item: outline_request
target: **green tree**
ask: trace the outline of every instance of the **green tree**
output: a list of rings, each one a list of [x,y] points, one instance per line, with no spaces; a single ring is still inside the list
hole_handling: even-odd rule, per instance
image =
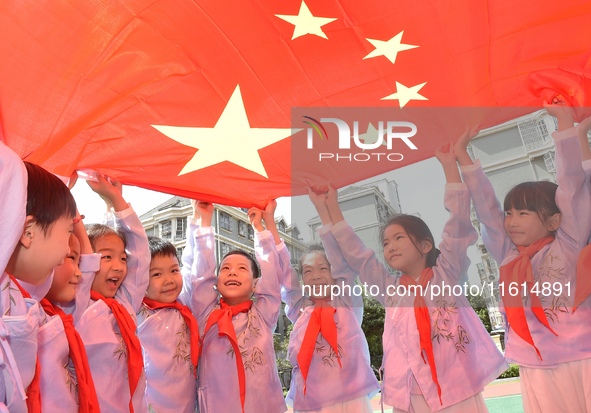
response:
[[[278,373],[283,389],[285,396],[289,388],[291,377],[292,367],[287,357],[287,351],[291,332],[293,328],[293,324],[289,324],[286,329],[284,335],[274,334],[274,346],[276,358],[276,362]]]
[[[479,295],[474,295],[468,294],[467,298],[471,306],[480,318],[486,329],[491,334],[492,328],[487,307],[485,301],[483,297]]]
[[[372,298],[364,296],[363,298],[364,304],[364,313],[362,326],[361,326],[366,338],[368,344],[372,367],[378,378],[378,370],[381,365],[383,356],[382,337],[384,329],[385,313],[385,309],[379,302]]]

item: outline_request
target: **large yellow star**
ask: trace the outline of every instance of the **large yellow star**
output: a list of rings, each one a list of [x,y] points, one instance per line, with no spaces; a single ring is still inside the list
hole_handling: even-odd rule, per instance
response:
[[[410,100],[428,100],[427,98],[418,93],[420,90],[427,82],[411,87],[407,87],[400,83],[396,81],[396,88],[397,92],[393,94],[386,96],[380,100],[393,100],[398,99],[401,108],[405,106]]]
[[[384,55],[391,63],[395,63],[398,52],[407,50],[419,47],[419,46],[401,43],[402,37],[404,31],[402,31],[389,40],[385,41],[377,40],[365,38],[376,48],[362,59],[365,59]]]
[[[290,128],[251,128],[246,113],[239,86],[237,86],[216,124],[213,128],[151,125],[156,129],[168,137],[184,145],[198,149],[194,156],[180,171],[179,176],[227,161],[268,178],[267,173],[258,152],[259,149],[269,146],[290,136],[292,132]]]
[[[298,15],[284,15],[276,14],[275,16],[284,20],[294,25],[294,31],[291,40],[307,34],[312,34],[323,38],[328,39],[321,27],[337,19],[335,18],[331,18],[317,17],[313,16],[305,2],[302,0],[302,1]]]

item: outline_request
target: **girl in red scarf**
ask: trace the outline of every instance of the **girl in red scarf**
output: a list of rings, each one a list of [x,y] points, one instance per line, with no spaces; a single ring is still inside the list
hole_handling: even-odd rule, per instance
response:
[[[467,248],[476,241],[477,235],[470,221],[470,206],[468,189],[461,181],[453,149],[448,144],[435,153],[441,163],[447,180],[444,205],[451,215],[444,228],[440,249],[435,248],[432,234],[424,221],[415,216],[402,214],[393,216],[382,228],[383,259],[389,268],[396,271],[396,275],[392,274],[344,220],[335,191],[331,189],[327,192],[326,202],[333,224],[332,231],[348,264],[358,273],[362,282],[379,289],[374,297],[386,307],[386,313],[383,340],[383,401],[399,412],[427,413],[434,412],[488,412],[481,393],[484,387],[506,369],[506,363],[463,293],[460,282],[468,267]]]
[[[579,128],[573,127],[573,112],[559,95],[547,107],[547,112],[558,119],[558,131],[554,133],[556,184],[544,181],[523,183],[516,186],[506,195],[503,209],[496,199],[494,189],[478,163],[474,164],[466,150],[470,138],[467,134],[455,144],[464,179],[469,189],[481,227],[484,245],[500,266],[499,288],[506,325],[506,356],[509,361],[519,365],[524,409],[527,413],[563,411],[576,412],[591,411],[591,322],[591,310],[588,299],[574,312],[575,291],[579,292],[575,268],[579,254],[587,242],[591,225],[589,210],[591,195],[581,163],[581,149],[577,137]],[[478,149],[479,143],[477,139],[472,145]]]

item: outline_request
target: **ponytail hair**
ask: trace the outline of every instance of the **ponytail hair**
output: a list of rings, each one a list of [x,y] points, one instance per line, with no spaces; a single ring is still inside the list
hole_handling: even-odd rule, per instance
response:
[[[380,228],[380,241],[383,243],[385,231],[390,225],[398,225],[402,227],[409,236],[413,244],[417,249],[420,252],[419,244],[423,241],[429,241],[432,245],[431,250],[426,255],[426,267],[434,267],[437,259],[440,254],[439,249],[435,247],[434,239],[432,234],[426,223],[421,218],[407,214],[399,214],[390,217],[386,223]]]

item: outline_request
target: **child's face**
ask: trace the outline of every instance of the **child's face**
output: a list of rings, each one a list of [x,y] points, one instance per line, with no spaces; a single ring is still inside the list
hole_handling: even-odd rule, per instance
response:
[[[239,304],[250,299],[254,290],[254,278],[250,260],[245,256],[238,254],[233,254],[226,257],[222,262],[220,266],[220,270],[218,276],[217,289],[220,294],[228,304],[233,305]]]
[[[53,281],[50,289],[46,296],[47,299],[53,303],[58,302],[70,302],[75,298],[78,285],[81,280],[81,273],[79,268],[80,254],[80,244],[76,236],[71,233],[69,241],[69,251],[63,263],[59,266],[55,268],[54,273]]]
[[[15,274],[16,277],[24,281],[33,285],[39,285],[46,281],[47,278],[55,267],[61,265],[64,261],[69,249],[69,238],[73,229],[73,218],[63,216],[50,225],[46,233],[37,225],[34,221],[25,227],[21,243],[26,246],[24,252],[28,261],[26,274]]]
[[[155,255],[151,260],[149,274],[149,285],[146,292],[146,297],[153,300],[163,303],[171,303],[176,300],[181,291],[183,282],[178,261],[178,259],[174,256]]]
[[[556,220],[551,217],[546,222],[542,221],[537,212],[526,210],[518,210],[513,208],[505,212],[504,228],[514,244],[517,246],[528,246],[537,241],[549,235],[558,228],[557,221],[559,225],[560,220]],[[556,213],[553,217],[561,215]]]
[[[302,261],[302,280],[304,285],[308,285],[313,298],[323,299],[331,296],[331,289],[326,287],[336,284],[331,275],[331,267],[324,254],[320,252],[311,252],[306,255]]]
[[[114,234],[110,234],[95,240],[94,244],[95,248],[95,252],[101,254],[100,268],[95,277],[91,289],[99,293],[107,298],[113,298],[127,275],[127,256],[124,248],[124,244],[121,238]]]
[[[383,252],[385,260],[392,268],[405,274],[415,274],[420,273],[425,266],[426,258],[426,254],[434,247],[428,241],[415,244],[409,235],[401,225],[393,224],[386,228],[384,232],[383,245]]]

